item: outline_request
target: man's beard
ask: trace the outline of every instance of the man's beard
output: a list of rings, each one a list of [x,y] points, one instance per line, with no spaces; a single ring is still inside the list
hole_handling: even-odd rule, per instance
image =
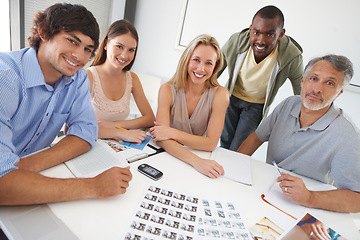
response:
[[[337,97],[341,89],[333,96],[334,97],[325,102],[323,95],[321,94],[313,92],[314,91],[306,92],[305,94],[301,94],[301,100],[304,107],[310,110],[315,111],[323,109],[327,107],[332,104],[332,103]],[[305,98],[309,95],[313,95],[318,97],[323,101],[319,103],[317,103],[311,101],[312,100],[308,100]],[[312,103],[307,102],[310,101],[312,102]]]

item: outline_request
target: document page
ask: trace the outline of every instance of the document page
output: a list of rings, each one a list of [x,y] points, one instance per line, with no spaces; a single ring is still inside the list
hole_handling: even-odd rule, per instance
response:
[[[265,194],[265,199],[277,207],[296,218],[301,217],[306,212],[310,210],[303,206],[294,203],[289,199],[283,196],[283,192],[274,178],[274,182],[270,185],[269,189]],[[286,172],[297,177],[301,177],[307,189],[311,191],[326,191],[331,190],[336,188],[334,186],[322,183],[315,180],[306,178],[291,172],[281,169],[282,172]]]
[[[281,188],[279,187],[279,183],[276,182],[275,181],[269,190],[265,195],[265,199],[269,202],[283,211],[291,215],[297,219],[302,216],[305,215],[303,214],[309,210],[305,207],[294,203],[289,199],[283,196],[283,194]]]
[[[246,155],[233,151],[224,148],[218,147],[211,153],[210,159],[214,160],[219,163],[223,167],[225,172],[224,177],[242,183],[249,185],[252,185],[252,160],[250,156]]]
[[[75,158],[66,162],[65,164],[76,177],[83,177],[87,178],[94,177],[106,170],[116,166],[120,167],[124,167],[128,166],[126,159],[121,157],[121,155],[117,155],[116,152],[111,149],[106,143],[99,139],[98,139],[94,146],[90,151]]]

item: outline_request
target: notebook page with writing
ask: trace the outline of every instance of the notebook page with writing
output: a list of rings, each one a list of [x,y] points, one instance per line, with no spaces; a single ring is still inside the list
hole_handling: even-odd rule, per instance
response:
[[[120,167],[124,167],[128,166],[127,161],[110,148],[106,143],[99,139],[98,139],[94,146],[90,151],[79,156],[73,159],[66,162],[65,164],[76,177],[82,177],[87,178],[94,177],[106,170],[116,166]]]
[[[224,169],[224,177],[248,185],[252,185],[252,160],[250,156],[246,155],[220,147],[216,147],[216,149],[211,153],[210,159],[214,160],[220,164]]]

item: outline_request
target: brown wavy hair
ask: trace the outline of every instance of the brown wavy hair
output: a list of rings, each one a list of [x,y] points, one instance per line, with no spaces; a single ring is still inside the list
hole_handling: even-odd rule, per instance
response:
[[[120,35],[126,34],[129,33],[133,36],[136,41],[137,45],[139,40],[138,34],[136,29],[129,21],[122,19],[124,20],[119,20],[112,23],[107,31],[100,44],[99,49],[94,58],[90,66],[94,66],[103,64],[106,60],[107,56],[107,50],[105,50],[105,46],[107,45],[108,41]],[[125,71],[129,71],[133,65],[134,63],[137,51],[137,47],[136,47],[133,60],[126,66],[122,69]]]
[[[62,3],[64,4],[59,3],[51,6],[42,12],[40,11],[35,14],[33,21],[33,26],[31,29],[31,34],[28,39],[29,46],[34,48],[38,50],[42,40],[39,33],[41,33],[42,37],[49,40],[50,39],[59,32],[64,31],[68,32],[75,31],[79,31],[85,35],[90,37],[94,42],[94,48],[93,55],[99,44],[99,26],[95,18],[91,12],[87,10],[84,6],[77,4],[71,5],[73,4]]]

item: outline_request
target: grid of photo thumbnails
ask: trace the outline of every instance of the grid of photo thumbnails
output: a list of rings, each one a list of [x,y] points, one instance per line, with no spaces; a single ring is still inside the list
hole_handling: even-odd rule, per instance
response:
[[[125,236],[126,240],[134,239],[138,240],[161,239],[174,239],[181,240],[204,239],[231,239],[248,240],[252,239],[242,220],[240,215],[233,203],[229,202],[215,201],[206,200],[176,192],[156,186],[150,185],[146,191],[142,200],[131,221],[131,224]]]

